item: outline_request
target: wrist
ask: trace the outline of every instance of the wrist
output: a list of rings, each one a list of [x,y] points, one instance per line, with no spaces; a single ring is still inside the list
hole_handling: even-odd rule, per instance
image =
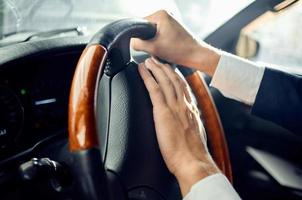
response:
[[[179,168],[174,174],[179,183],[180,187],[183,197],[188,193],[193,185],[199,181],[209,176],[214,174],[219,173],[219,170],[214,162],[211,158],[207,158],[205,161],[201,161],[195,160],[197,161],[184,162],[184,166],[180,166]]]
[[[199,43],[193,52],[194,52],[192,55],[192,59],[191,59],[194,63],[195,64],[190,66],[192,66],[198,70],[199,70],[211,76],[213,76],[217,67],[218,63],[220,59],[221,55],[219,50],[205,43],[199,44],[201,43]]]

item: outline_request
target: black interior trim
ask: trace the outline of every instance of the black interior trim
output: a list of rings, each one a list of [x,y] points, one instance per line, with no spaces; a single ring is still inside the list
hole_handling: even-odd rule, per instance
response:
[[[284,0],[257,0],[251,4],[234,16],[220,27],[204,39],[204,41],[216,47],[232,53],[234,53],[235,46],[238,37],[242,28],[255,19],[264,13],[269,10],[273,11],[275,6],[282,2]]]
[[[54,52],[58,53],[59,51],[66,52],[70,50],[83,50],[83,49],[89,41],[90,37],[83,36],[79,37],[72,37],[56,38],[48,39],[37,41],[32,41],[21,43],[0,48],[0,68],[6,65],[23,59],[27,59],[31,57],[39,56],[42,54]]]

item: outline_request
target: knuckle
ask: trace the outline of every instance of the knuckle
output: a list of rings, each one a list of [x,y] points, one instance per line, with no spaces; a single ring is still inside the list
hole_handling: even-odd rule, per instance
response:
[[[188,108],[186,104],[185,103],[181,103],[181,105],[180,103],[178,108],[181,112],[186,113],[188,112]]]
[[[194,104],[193,109],[194,113],[198,116],[200,116],[200,112],[197,106],[195,105]]]
[[[168,64],[162,64],[163,66],[167,68],[171,68],[172,67]]]
[[[152,81],[153,77],[147,76],[145,79],[145,80],[148,85],[153,85],[153,79]],[[155,87],[154,85],[153,87]],[[151,86],[151,87],[152,87],[153,86]]]
[[[157,52],[157,50],[156,45],[150,45],[152,44],[148,45],[147,49],[148,48],[147,52],[148,50],[148,53],[154,54],[153,53]]]
[[[160,87],[156,85],[156,87],[155,85],[152,89],[152,92],[157,95],[161,94],[161,92],[162,92]]]
[[[153,107],[154,111],[156,111],[157,114],[161,113],[163,115],[167,115],[168,113],[168,115],[172,113],[171,109],[166,104],[162,103],[160,104],[159,104],[155,107]]]
[[[182,86],[183,90],[187,90],[185,91],[189,92],[189,88],[188,84],[185,84],[187,83],[181,80],[181,83],[180,83]]]
[[[182,85],[186,86],[186,81],[178,75],[177,74],[178,79]]]
[[[183,128],[186,133],[190,133],[192,128],[190,125],[190,124],[187,120],[186,123],[183,123]]]
[[[169,13],[167,12],[168,11],[163,9],[158,11],[158,16],[161,18],[168,18],[169,17]]]
[[[172,73],[175,74],[173,76],[176,81],[177,79],[177,84],[178,82],[181,86],[183,82],[183,81],[181,77],[180,78],[180,74],[179,76],[176,72]]]
[[[165,79],[166,84],[169,88],[173,87],[173,84],[171,80],[167,79]]]
[[[182,81],[178,75],[177,77],[176,73],[173,77],[175,81],[178,85],[182,86]]]

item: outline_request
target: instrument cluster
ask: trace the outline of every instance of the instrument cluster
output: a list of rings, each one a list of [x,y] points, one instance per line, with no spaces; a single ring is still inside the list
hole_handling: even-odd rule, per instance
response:
[[[45,138],[57,133],[63,132],[67,135],[67,122],[68,100],[71,81],[78,57],[80,53],[69,53],[65,54],[54,55],[42,58],[25,60],[8,66],[0,67],[0,159],[4,159],[33,146],[38,142]]]

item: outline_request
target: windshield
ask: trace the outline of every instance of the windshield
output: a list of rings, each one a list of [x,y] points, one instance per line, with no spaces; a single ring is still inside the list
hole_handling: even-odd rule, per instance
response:
[[[228,1],[230,0],[155,0],[66,0],[2,0],[0,4],[0,32],[1,38],[10,35],[21,32],[34,31],[47,31],[57,29],[76,27],[87,27],[88,32],[93,33],[109,22],[123,18],[134,17],[142,17],[160,9],[165,9],[173,13],[175,17],[182,21],[191,31],[200,37],[203,38],[242,9],[252,2],[252,0]]]

